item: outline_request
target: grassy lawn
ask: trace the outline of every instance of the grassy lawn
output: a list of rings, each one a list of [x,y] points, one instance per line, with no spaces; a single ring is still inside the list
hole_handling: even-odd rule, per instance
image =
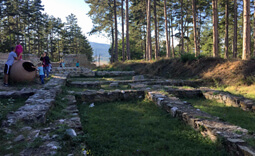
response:
[[[26,98],[20,98],[16,99],[11,98],[7,99],[0,99],[0,123],[2,123],[2,121],[6,116],[9,112],[14,111],[15,111],[20,107],[24,105],[26,100],[28,99]]]
[[[81,120],[86,137],[87,144],[93,155],[151,155],[193,155],[227,155],[227,154],[219,143],[212,143],[208,138],[204,138],[201,134],[195,131],[181,121],[175,118],[172,118],[169,114],[155,106],[152,102],[145,100],[143,101],[118,102],[98,104],[96,102],[94,107],[90,109],[88,105],[80,104],[79,108]]]

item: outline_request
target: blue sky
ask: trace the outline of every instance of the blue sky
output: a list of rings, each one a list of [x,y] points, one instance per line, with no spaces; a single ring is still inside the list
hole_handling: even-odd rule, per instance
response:
[[[92,29],[93,25],[91,20],[88,16],[87,14],[90,9],[88,5],[88,4],[85,3],[84,0],[42,0],[42,5],[44,5],[44,12],[48,13],[46,14],[52,15],[57,18],[58,17],[62,19],[62,22],[66,22],[66,17],[72,13],[76,16],[78,20],[78,24],[82,29],[83,32],[90,42],[104,43],[109,44],[110,42],[110,40],[102,35],[93,35],[89,36],[87,33]]]

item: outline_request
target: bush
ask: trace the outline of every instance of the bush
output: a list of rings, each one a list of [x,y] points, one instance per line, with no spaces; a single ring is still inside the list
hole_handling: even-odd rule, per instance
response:
[[[181,54],[181,58],[180,58],[183,63],[190,61],[193,61],[197,59],[195,56],[195,54],[187,53],[183,53],[185,54]]]

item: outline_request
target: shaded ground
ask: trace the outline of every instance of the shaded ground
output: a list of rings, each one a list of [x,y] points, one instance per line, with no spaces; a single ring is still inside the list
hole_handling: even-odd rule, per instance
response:
[[[87,135],[86,140],[88,143],[90,151],[94,155],[188,155],[228,155],[219,143],[214,143],[207,138],[203,138],[202,135],[193,130],[187,125],[172,117],[164,111],[156,107],[152,102],[144,100],[145,101],[138,101],[103,103],[95,103],[95,107],[91,108],[87,105],[79,104],[79,108],[84,131]]]
[[[149,74],[153,76],[161,76],[166,78],[181,79],[195,79],[202,78],[207,82],[211,82],[219,84],[230,85],[247,84],[249,85],[255,82],[255,60],[244,61],[240,60],[226,60],[219,58],[202,58],[195,60],[191,61],[183,62],[179,59],[163,59],[153,63],[143,62],[116,63],[112,67],[113,69],[120,70],[133,70],[138,73],[143,74]]]

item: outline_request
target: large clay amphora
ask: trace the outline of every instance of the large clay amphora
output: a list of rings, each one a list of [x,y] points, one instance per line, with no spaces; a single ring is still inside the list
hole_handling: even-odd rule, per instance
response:
[[[10,79],[15,82],[26,82],[33,81],[35,79],[36,75],[36,69],[32,67],[34,66],[30,61],[24,60],[20,60],[15,62],[14,63],[11,68],[10,73]]]

